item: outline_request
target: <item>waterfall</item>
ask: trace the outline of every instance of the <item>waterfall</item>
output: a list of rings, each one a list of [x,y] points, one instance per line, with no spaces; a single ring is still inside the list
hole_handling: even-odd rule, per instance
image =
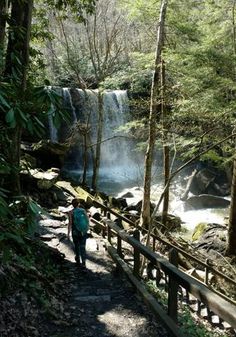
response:
[[[72,117],[72,119],[73,123],[77,122],[76,110],[73,104],[71,95],[69,89],[70,88],[63,88],[62,90],[63,100],[64,98],[64,103],[66,107],[66,108],[70,109]]]
[[[48,117],[48,122],[49,130],[50,140],[54,143],[56,143],[58,140],[58,133],[56,127],[54,125],[52,116],[51,113]]]
[[[126,91],[116,90],[117,91],[105,92],[103,97],[104,113],[104,126],[103,139],[106,141],[102,144],[101,153],[101,164],[102,168],[115,169],[121,171],[120,174],[126,168],[130,167],[130,157],[131,145],[127,138],[127,135],[123,134],[117,130],[120,126],[124,125],[127,119],[129,113],[128,98]]]
[[[100,164],[100,175],[109,177],[114,181],[120,181],[134,178],[135,162],[132,158],[132,152],[134,145],[132,141],[128,139],[127,134],[117,129],[126,123],[129,117],[129,103],[127,91],[123,90],[116,90],[114,91],[105,91],[102,93],[103,101],[103,125]],[[65,103],[68,109],[70,109],[73,123],[76,121],[89,126],[90,143],[94,145],[94,151],[97,139],[98,117],[99,113],[98,90],[92,90],[72,89],[64,88],[63,90]],[[67,157],[66,170],[73,170],[79,172],[83,169],[83,163],[81,150],[83,149],[83,140],[82,136],[78,136],[78,143]],[[92,171],[92,157],[90,153],[89,164],[89,170]]]

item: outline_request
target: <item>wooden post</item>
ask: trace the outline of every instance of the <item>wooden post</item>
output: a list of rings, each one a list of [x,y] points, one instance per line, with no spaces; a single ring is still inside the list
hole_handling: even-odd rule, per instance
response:
[[[111,245],[111,227],[110,229],[108,222],[107,225],[107,231],[108,241]]]
[[[168,314],[177,324],[178,318],[178,284],[175,280],[175,279],[170,276],[169,275],[168,294]],[[172,248],[169,252],[169,259],[170,263],[171,263],[177,267],[178,265],[178,253],[176,249]]]
[[[205,261],[207,265],[205,268],[205,275],[204,282],[207,286],[208,285],[209,277],[209,268],[208,267],[209,263],[209,259],[205,259],[207,260]]]
[[[140,262],[140,253],[138,249],[134,247],[134,264],[133,271],[134,277],[135,275],[138,279],[139,278]],[[135,230],[133,234],[134,238],[139,241],[140,241],[140,234],[139,230]]]
[[[156,240],[154,236],[153,237],[153,248],[152,248],[155,253],[155,248]]]
[[[117,237],[117,252],[120,257],[123,258],[122,251],[122,241],[120,237],[119,236],[118,234]]]
[[[209,260],[210,259],[206,259],[205,263],[206,263],[207,266],[205,268],[205,275],[204,282],[207,286],[209,282],[209,269],[208,265],[210,265]],[[207,313],[207,317],[210,322],[211,322],[211,311],[210,311],[208,306],[206,304]]]

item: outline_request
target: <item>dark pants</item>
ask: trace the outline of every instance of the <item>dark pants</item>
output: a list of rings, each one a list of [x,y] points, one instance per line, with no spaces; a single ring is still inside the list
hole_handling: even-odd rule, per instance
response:
[[[85,264],[86,258],[86,245],[87,233],[83,234],[75,229],[73,229],[72,232],[73,243],[74,243],[76,257],[75,258],[77,263],[80,263]]]

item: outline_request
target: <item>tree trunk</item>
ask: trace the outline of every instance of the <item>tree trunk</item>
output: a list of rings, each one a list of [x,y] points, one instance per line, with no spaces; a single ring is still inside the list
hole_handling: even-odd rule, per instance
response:
[[[5,44],[6,32],[6,20],[8,12],[8,0],[2,0],[0,3],[0,73],[1,75],[4,69],[4,59],[3,57]]]
[[[161,104],[162,126],[162,130],[163,152],[163,160],[164,182],[164,187],[168,183],[170,175],[170,163],[169,165],[170,158],[168,140],[168,125],[166,113],[165,98],[165,65],[163,60],[162,59],[161,68]],[[168,184],[168,188],[165,190],[163,202],[162,218],[162,222],[165,226],[167,220],[169,204],[169,186]]]
[[[226,255],[236,255],[236,160],[234,157],[233,170],[233,174],[231,188],[231,196],[230,211],[229,220],[228,237],[228,241],[226,251]],[[235,12],[236,2],[235,0],[233,1],[232,14],[233,38],[233,44],[234,56],[236,56],[236,38],[235,17]]]
[[[9,25],[9,31],[5,67],[4,74],[5,80],[13,82],[16,90],[22,93],[20,99],[24,100],[24,93],[26,89],[27,81],[27,72],[29,61],[29,46],[31,27],[33,0],[24,1],[16,0],[12,1],[11,14]],[[14,129],[9,129],[8,135],[10,140],[10,145],[8,149],[7,158],[12,170],[9,180],[13,194],[15,195],[20,193],[20,177],[19,173],[20,153],[20,149],[22,129],[19,121],[17,125]]]
[[[8,1],[6,0],[1,0],[0,5],[0,45],[3,49],[5,38],[6,20],[8,8]]]
[[[190,189],[192,185],[194,179],[198,171],[196,168],[195,168],[192,173],[190,177],[189,176],[188,181],[184,192],[180,199],[183,201],[187,200]]]
[[[231,189],[231,197],[230,212],[229,219],[228,238],[228,242],[226,252],[227,255],[236,255],[236,159],[234,159],[233,175]]]
[[[93,165],[93,172],[92,183],[92,187],[96,192],[97,188],[97,181],[99,172],[100,162],[101,144],[102,138],[103,118],[103,97],[101,93],[99,91],[98,96],[98,116],[99,114],[98,121],[97,135],[96,148],[96,152]]]
[[[15,0],[12,4],[10,23],[10,28],[11,34],[9,34],[6,59],[5,77],[11,77],[14,73],[15,69],[20,69],[20,76],[21,88],[25,91],[26,85],[26,81],[27,69],[29,62],[29,42],[30,38],[31,26],[33,4],[33,0],[30,0],[22,2],[21,0]]]
[[[157,114],[158,109],[157,109],[160,97],[160,69],[161,55],[164,42],[164,27],[167,5],[168,0],[163,0],[161,6],[159,22],[158,30],[157,35],[157,40],[155,58],[155,68],[152,81],[151,94],[151,98],[149,120],[149,133],[148,144],[145,157],[144,187],[144,192],[142,205],[141,216],[141,226],[148,227],[150,220],[150,201],[151,179],[152,165],[153,159],[153,155],[156,137],[156,125],[157,117],[160,118]]]

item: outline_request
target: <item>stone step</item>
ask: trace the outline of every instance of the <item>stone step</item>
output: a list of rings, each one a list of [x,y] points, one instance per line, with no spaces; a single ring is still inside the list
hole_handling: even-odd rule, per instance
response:
[[[101,296],[95,295],[89,295],[87,296],[75,296],[74,299],[75,301],[80,302],[87,302],[91,303],[104,302],[110,302],[111,300],[111,296],[109,295],[99,295]]]
[[[77,291],[77,290],[74,292],[73,297],[78,297],[94,295],[95,296],[102,296],[106,295],[113,296],[120,295],[125,293],[125,289],[124,288],[116,289],[103,289],[88,287],[86,288],[82,288]]]

